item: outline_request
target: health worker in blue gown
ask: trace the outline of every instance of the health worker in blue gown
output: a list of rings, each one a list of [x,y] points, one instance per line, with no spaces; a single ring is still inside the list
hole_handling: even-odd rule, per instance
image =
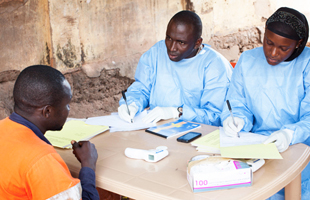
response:
[[[151,110],[142,121],[147,122],[156,122],[162,119],[178,118],[213,125],[220,125],[220,116],[229,84],[232,72],[232,68],[229,62],[220,54],[214,50],[208,45],[202,43],[202,24],[199,16],[193,12],[189,11],[181,11],[174,15],[168,24],[166,32],[166,39],[158,42],[141,56],[136,70],[135,81],[127,90],[126,95],[130,116],[129,114],[124,99],[119,100],[120,106],[118,109],[119,116],[126,121],[130,122],[136,114],[149,107]]]
[[[242,54],[234,70],[229,90],[226,97],[230,102],[236,125],[235,126],[226,105],[221,116],[223,127],[227,135],[236,137],[239,130],[248,131],[269,136],[265,143],[275,142],[279,152],[285,151],[290,145],[298,143],[310,144],[310,48],[305,47],[308,39],[309,31],[308,23],[306,17],[299,12],[293,9],[284,7],[277,10],[266,22],[265,34],[262,47],[246,51]],[[302,199],[310,199],[310,186],[309,182],[310,174],[310,166],[309,165],[302,171]],[[284,199],[283,190],[271,197],[271,199]]]

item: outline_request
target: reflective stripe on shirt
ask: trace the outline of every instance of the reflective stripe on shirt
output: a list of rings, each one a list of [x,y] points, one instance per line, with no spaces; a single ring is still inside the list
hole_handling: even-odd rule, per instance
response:
[[[82,198],[82,190],[80,182],[79,183],[72,187],[60,193],[55,195],[53,197],[46,199],[49,200],[81,200]]]

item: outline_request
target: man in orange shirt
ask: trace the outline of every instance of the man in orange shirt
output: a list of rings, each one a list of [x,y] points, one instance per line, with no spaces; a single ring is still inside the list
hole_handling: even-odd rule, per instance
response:
[[[14,106],[14,113],[5,119],[0,121],[0,141],[2,141],[2,145],[0,145],[0,160],[2,161],[0,167],[0,199],[34,199],[38,200],[43,199],[100,199],[95,186],[95,169],[98,156],[96,148],[92,143],[85,141],[77,143],[72,140],[73,152],[82,165],[78,179],[72,177],[65,163],[49,142],[44,135],[47,130],[61,130],[66,120],[70,109],[69,104],[72,97],[71,88],[68,82],[60,72],[52,67],[40,65],[26,67],[18,77],[15,83],[13,93],[15,105]]]

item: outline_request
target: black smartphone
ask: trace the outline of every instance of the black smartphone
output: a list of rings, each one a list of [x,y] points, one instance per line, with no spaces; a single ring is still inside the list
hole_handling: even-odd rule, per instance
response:
[[[202,135],[201,133],[193,132],[189,132],[177,138],[177,141],[181,142],[188,143],[194,140]]]

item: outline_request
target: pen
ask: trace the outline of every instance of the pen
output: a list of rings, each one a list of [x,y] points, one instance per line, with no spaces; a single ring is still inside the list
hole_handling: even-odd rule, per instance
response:
[[[230,112],[230,114],[232,118],[234,125],[237,127],[234,119],[232,111],[229,100],[226,100],[227,105]],[[238,137],[240,138],[239,132],[237,132]]]
[[[127,110],[130,117],[130,112],[128,106],[126,97],[125,92],[126,91],[122,91],[122,95],[125,101],[127,108]],[[133,119],[131,119],[131,123],[133,123]]]

